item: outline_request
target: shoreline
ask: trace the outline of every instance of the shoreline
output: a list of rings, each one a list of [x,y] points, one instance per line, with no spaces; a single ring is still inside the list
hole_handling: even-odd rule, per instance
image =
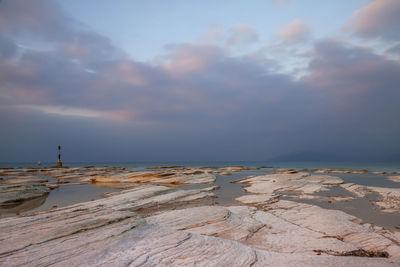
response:
[[[122,215],[124,219],[115,219],[139,224],[148,239],[158,236],[190,234],[187,240],[203,242],[205,237],[217,237],[218,240],[208,240],[214,250],[217,242],[225,242],[228,247],[240,245],[251,254],[258,253],[269,260],[258,264],[276,261],[280,263],[284,262],[284,255],[292,255],[292,263],[307,258],[311,265],[319,265],[322,261],[337,264],[373,265],[373,263],[396,265],[400,263],[400,233],[397,224],[400,220],[400,183],[392,177],[398,173],[383,174],[360,170],[346,170],[342,171],[327,169],[310,170],[265,168],[240,166],[210,167],[157,166],[141,171],[120,167],[94,167],[51,169],[45,168],[23,169],[0,169],[1,183],[2,188],[14,188],[9,192],[19,190],[19,200],[14,196],[15,206],[25,193],[28,201],[46,197],[63,188],[76,189],[83,186],[87,193],[90,188],[102,188],[102,194],[90,201],[79,201],[73,205],[59,206],[46,210],[32,210],[17,216],[0,218],[0,223],[4,229],[12,228],[17,237],[8,237],[10,244],[22,246],[19,236],[27,226],[30,232],[28,239],[38,238],[35,228],[39,227],[28,222],[39,220],[57,233],[69,219],[67,211],[75,210],[87,220],[92,221],[94,214],[101,213],[106,222],[112,217],[112,221],[91,231],[121,231],[119,224],[114,224],[115,213],[129,211],[129,215]],[[50,241],[41,241],[33,246],[38,253],[57,262],[56,258],[47,254],[41,245],[66,238],[81,239],[80,234],[69,234],[64,237],[55,237],[51,232],[43,233]],[[0,256],[6,262],[12,258],[23,259],[33,248],[4,252]],[[107,245],[99,241],[84,245],[90,247],[96,244],[107,251],[117,249],[114,245]],[[367,216],[372,214],[377,218],[386,217],[379,225],[361,214],[362,209]],[[376,187],[372,180],[380,178],[393,187]],[[83,251],[85,261],[92,261],[94,256],[88,251]],[[129,242],[125,234],[118,235],[118,242]],[[134,236],[137,231],[135,227],[127,231]],[[194,259],[205,257],[200,250]],[[7,195],[10,199],[1,203],[11,204],[12,195]],[[353,183],[353,180],[364,181],[366,185]],[[136,256],[135,248],[127,257]],[[224,257],[219,263],[229,263]],[[30,263],[38,263],[35,256]],[[53,216],[57,216],[57,222],[52,221]],[[377,262],[367,257],[377,258]],[[148,255],[153,255],[150,248]],[[3,189],[1,197],[5,198]]]

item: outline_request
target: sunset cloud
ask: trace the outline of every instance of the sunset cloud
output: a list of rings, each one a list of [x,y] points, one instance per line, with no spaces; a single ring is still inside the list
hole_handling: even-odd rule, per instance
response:
[[[239,154],[245,158],[267,158],[304,149],[338,149],[337,155],[344,152],[353,158],[366,157],[365,153],[358,153],[356,148],[364,147],[390,154],[400,150],[399,104],[400,63],[376,52],[371,48],[332,38],[322,38],[317,41],[310,40],[311,26],[301,20],[293,20],[278,32],[279,39],[271,45],[266,45],[260,31],[249,24],[237,24],[225,32],[219,24],[209,29],[202,38],[218,39],[224,42],[180,41],[168,43],[156,61],[139,61],[128,55],[107,37],[85,26],[65,14],[56,1],[22,1],[2,1],[0,11],[0,118],[4,127],[0,134],[2,142],[1,151],[20,151],[16,147],[29,144],[36,149],[50,140],[63,139],[71,147],[87,146],[95,151],[104,151],[110,155],[152,159],[156,155],[161,158],[184,158],[188,155],[195,159],[207,158],[218,159]],[[397,21],[386,9],[397,6],[392,0],[372,2],[356,16],[351,29],[362,36],[379,36],[393,40],[396,33],[387,22],[377,21],[386,14],[391,24]],[[290,64],[299,58],[303,61],[295,75],[278,67],[284,64]],[[307,40],[307,52],[297,51],[295,45]],[[367,16],[379,26],[388,28],[380,33],[375,26],[364,21]],[[248,48],[257,45],[263,47],[261,52],[255,53]],[[387,53],[396,54],[399,46],[393,44]],[[280,62],[282,54],[294,61]],[[23,48],[33,44],[40,49]],[[9,156],[1,153],[0,158],[4,159]],[[218,154],[210,156],[211,149]],[[376,141],[375,135],[383,137]]]
[[[363,38],[376,38],[380,37],[386,39],[400,41],[400,32],[399,28],[400,22],[400,1],[396,0],[373,0],[366,6],[356,11],[350,23],[345,27],[354,33],[354,34]]]
[[[294,20],[282,27],[278,33],[278,36],[285,42],[289,44],[293,44],[298,43],[307,39],[310,34],[310,27],[304,22],[300,20]]]

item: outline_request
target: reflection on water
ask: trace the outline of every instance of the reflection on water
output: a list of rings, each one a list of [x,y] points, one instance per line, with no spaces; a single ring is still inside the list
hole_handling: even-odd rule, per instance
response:
[[[24,201],[15,205],[6,208],[0,209],[0,217],[6,217],[19,214],[27,214],[38,211],[46,210],[57,207],[61,207],[83,202],[89,201],[101,198],[104,193],[120,191],[119,189],[97,187],[90,184],[77,185],[71,184],[65,184],[51,191],[50,194],[40,197]]]
[[[389,230],[395,230],[400,223],[400,214],[393,214],[381,212],[380,208],[372,203],[378,199],[378,194],[374,193],[369,194],[362,198],[356,198],[352,200],[340,201],[330,200],[328,203],[329,197],[357,197],[340,186],[336,186],[331,189],[332,190],[320,192],[313,195],[324,197],[321,199],[310,199],[288,198],[281,198],[286,199],[301,203],[311,204],[327,209],[340,210],[357,217],[368,223],[372,223],[376,225],[381,226]]]
[[[17,215],[26,211],[34,210],[36,208],[41,207],[46,201],[46,197],[47,199],[48,195],[44,195],[39,197],[28,200],[22,201],[20,203],[9,205],[0,208],[0,218],[2,217],[6,217],[14,215]]]

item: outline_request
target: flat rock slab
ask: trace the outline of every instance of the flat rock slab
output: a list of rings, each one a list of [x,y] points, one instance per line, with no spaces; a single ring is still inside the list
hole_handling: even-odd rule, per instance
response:
[[[317,206],[282,200],[272,204],[269,212],[278,217],[304,228],[321,233],[328,237],[333,237],[368,251],[386,252],[392,257],[400,259],[400,240],[398,237],[398,233],[394,233],[372,225],[364,223],[358,218],[341,211],[324,209]]]
[[[132,229],[128,230],[122,226],[118,232],[119,224],[111,224],[100,229],[94,229],[78,233],[67,238],[54,239],[39,245],[34,245],[15,252],[11,255],[2,258],[2,265],[7,266],[35,266],[39,265],[74,266],[187,266],[263,266],[269,265],[302,266],[320,266],[324,264],[331,266],[396,266],[397,262],[390,259],[374,259],[350,257],[317,256],[313,255],[275,253],[256,249],[230,240],[200,235],[158,227],[154,225],[144,225],[131,220]]]
[[[251,193],[262,194],[272,194],[278,192],[288,191],[293,192],[298,192],[306,194],[310,194],[322,191],[328,190],[332,186],[342,184],[343,180],[337,177],[330,176],[326,175],[313,175],[306,173],[292,173],[288,174],[275,174],[260,176],[253,177],[249,178],[239,181],[240,183],[249,184],[250,186],[244,188],[244,190]]]
[[[231,166],[229,167],[223,167],[218,169],[225,172],[239,172],[245,170],[257,170],[261,168],[256,167],[252,167],[236,166]]]
[[[257,194],[253,195],[244,195],[235,199],[237,201],[241,202],[241,203],[255,206],[259,206],[268,205],[275,202],[279,200],[279,196],[278,195],[270,194]]]
[[[31,216],[13,217],[0,219],[0,240],[7,243],[0,246],[0,254],[8,254],[34,244],[40,244],[49,240],[71,235],[75,233],[101,227],[118,222],[126,221],[131,218],[137,222],[137,213],[144,209],[153,209],[158,210],[164,206],[171,208],[175,208],[180,205],[194,201],[213,197],[215,195],[207,189],[199,190],[172,190],[167,187],[151,185],[146,185],[137,188],[125,191],[122,193],[118,192],[110,194],[108,198],[82,203],[62,208],[54,209],[47,211],[39,212]]]
[[[196,184],[205,184],[214,183],[216,179],[216,175],[210,170],[201,169],[195,168],[175,168],[171,169],[167,168],[161,168],[154,171],[147,171],[143,172],[131,171],[125,171],[121,173],[108,174],[104,175],[93,175],[90,179],[91,182],[97,184],[108,183],[106,184],[119,183],[151,183],[163,185],[173,185]]]
[[[313,172],[318,173],[346,173],[361,174],[365,174],[369,172],[368,170],[364,169],[359,170],[347,169],[314,169]]]
[[[397,259],[330,256],[323,251],[321,255],[311,250],[314,248],[343,251],[351,251],[359,246],[352,243],[339,240],[324,233],[289,222],[291,214],[284,215],[280,210],[303,209],[290,202],[274,203],[277,214],[281,213],[282,218],[269,212],[261,211],[253,207],[239,206],[230,207],[206,206],[184,208],[188,201],[212,196],[211,188],[200,190],[172,190],[168,187],[151,185],[144,185],[133,189],[109,194],[107,198],[83,203],[26,216],[0,219],[0,261],[3,266],[40,266],[47,265],[66,266],[153,266],[158,265],[225,266],[264,266],[268,265],[303,266],[319,266],[323,265],[336,266],[396,266],[400,263]],[[141,210],[167,205],[170,210],[157,210],[143,218]],[[294,244],[289,252],[281,253],[284,242]],[[300,215],[300,221],[306,220]],[[312,217],[310,213],[302,214]],[[312,245],[306,249],[310,241]],[[179,211],[173,208],[183,208]]]
[[[236,206],[228,207],[200,207],[166,212],[158,215],[146,218],[147,222],[172,229],[187,231],[191,233],[220,237],[241,242],[242,243],[259,249],[283,253],[300,253],[309,254],[324,253],[334,255],[344,255],[363,250],[372,254],[378,252],[400,259],[400,248],[397,244],[400,240],[392,232],[374,229],[371,225],[364,224],[357,218],[340,211],[326,210],[315,206],[286,201],[280,201],[273,204],[274,209],[269,211],[260,211],[253,207]]]

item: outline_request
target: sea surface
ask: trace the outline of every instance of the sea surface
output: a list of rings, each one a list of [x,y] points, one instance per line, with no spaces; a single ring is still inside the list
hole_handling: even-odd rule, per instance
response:
[[[272,162],[266,161],[170,161],[172,162],[164,161],[162,162],[63,162],[64,166],[74,167],[91,166],[99,167],[104,166],[113,166],[124,167],[136,170],[142,170],[148,167],[161,166],[185,166],[189,167],[204,166],[220,167],[229,166],[243,166],[250,167],[271,166],[275,168],[299,168],[316,169],[320,168],[339,169],[366,169],[372,171],[386,171],[390,172],[395,171],[400,171],[400,162],[331,162],[313,161],[315,162],[305,161]],[[6,167],[23,168],[27,167],[38,166],[36,162],[0,162],[0,167]],[[55,165],[55,162],[42,162],[40,166],[45,167],[50,167]]]
[[[237,161],[235,162],[139,162],[135,163],[117,162],[63,162],[64,166],[73,167],[93,166],[97,167],[106,166],[116,166],[138,171],[142,171],[149,167],[160,166],[213,167],[238,166],[255,167],[269,166],[273,168],[262,168],[258,170],[246,170],[239,172],[233,172],[230,176],[217,175],[217,179],[214,185],[219,185],[220,189],[214,191],[217,197],[209,204],[228,205],[242,205],[234,198],[247,194],[242,187],[246,185],[231,182],[250,176],[270,174],[274,168],[313,169],[351,169],[356,170],[365,169],[370,171],[365,174],[329,173],[328,175],[340,177],[346,183],[354,183],[362,185],[392,188],[400,188],[400,184],[389,180],[388,175],[371,173],[375,171],[400,172],[400,163],[357,163],[319,162],[261,162]],[[24,207],[7,212],[1,211],[0,217],[14,216],[18,214],[29,214],[34,212],[102,198],[104,193],[119,191],[121,189],[104,188],[89,184],[79,185],[65,184],[51,191],[49,195],[30,203],[24,203]],[[357,217],[368,223],[372,223],[392,230],[400,226],[400,214],[391,214],[383,213],[370,202],[376,199],[378,195],[370,194],[364,198],[341,202],[329,203],[321,200],[288,198],[289,200],[317,205],[324,208],[341,210]],[[318,194],[328,197],[333,196],[347,197],[353,195],[339,186]],[[0,167],[26,168],[38,165],[33,163],[0,163]],[[179,186],[182,189],[195,189],[213,186],[209,184]],[[54,166],[54,163],[41,163],[42,167]]]

